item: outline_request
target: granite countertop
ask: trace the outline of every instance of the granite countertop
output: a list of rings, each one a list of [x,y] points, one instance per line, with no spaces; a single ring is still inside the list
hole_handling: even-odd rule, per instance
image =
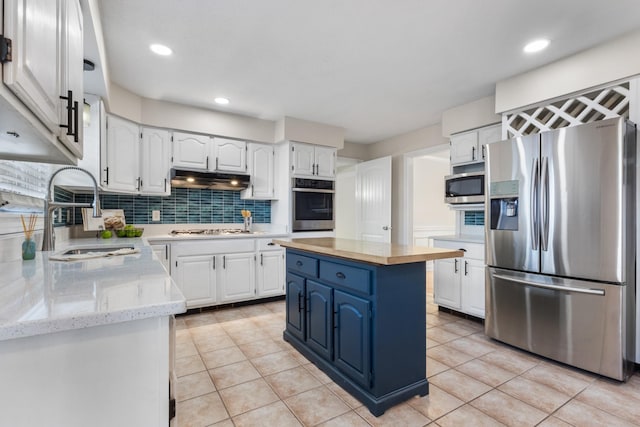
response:
[[[441,240],[454,241],[472,243],[477,243],[484,244],[485,242],[484,235],[438,235],[436,236],[431,236],[432,239],[437,240]]]
[[[153,251],[141,238],[125,239],[76,239],[59,243],[56,252],[37,252],[34,260],[0,262],[0,341],[5,340],[154,317],[168,316],[186,311],[185,299],[160,262],[153,255]],[[78,261],[49,261],[49,255],[74,247],[104,247],[130,245],[140,250],[139,253]]]
[[[363,262],[382,265],[402,264],[440,259],[460,257],[464,255],[463,251],[455,250],[412,246],[344,239],[326,237],[324,238],[311,238],[284,240],[273,239],[273,242],[287,248],[291,248]]]

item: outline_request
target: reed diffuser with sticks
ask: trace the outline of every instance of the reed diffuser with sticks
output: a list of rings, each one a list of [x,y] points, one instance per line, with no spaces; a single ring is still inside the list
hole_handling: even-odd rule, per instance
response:
[[[32,237],[36,227],[37,219],[38,218],[36,214],[32,214],[29,216],[28,225],[25,221],[25,217],[21,215],[21,219],[24,233],[25,237],[25,240],[22,244],[22,260],[32,260],[35,258],[36,246],[35,242]]]

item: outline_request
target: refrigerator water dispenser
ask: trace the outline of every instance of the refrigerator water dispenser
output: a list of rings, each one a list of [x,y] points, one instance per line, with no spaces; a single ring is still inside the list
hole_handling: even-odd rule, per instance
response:
[[[507,198],[499,198],[491,199],[490,211],[491,223],[491,229],[496,230],[518,230],[518,197],[509,197]]]

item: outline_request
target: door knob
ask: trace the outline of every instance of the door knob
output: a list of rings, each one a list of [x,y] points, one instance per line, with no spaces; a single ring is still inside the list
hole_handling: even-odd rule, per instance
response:
[[[389,230],[393,229],[392,228],[392,226],[383,226],[382,229],[386,231]]]

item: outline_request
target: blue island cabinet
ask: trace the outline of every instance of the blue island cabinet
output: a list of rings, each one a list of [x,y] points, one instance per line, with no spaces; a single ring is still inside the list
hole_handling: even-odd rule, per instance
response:
[[[283,338],[338,384],[359,400],[376,416],[382,415],[387,408],[417,395],[424,396],[429,390],[426,375],[426,265],[425,261],[392,265],[372,264],[288,248],[286,259],[287,272],[286,301],[286,328]]]

